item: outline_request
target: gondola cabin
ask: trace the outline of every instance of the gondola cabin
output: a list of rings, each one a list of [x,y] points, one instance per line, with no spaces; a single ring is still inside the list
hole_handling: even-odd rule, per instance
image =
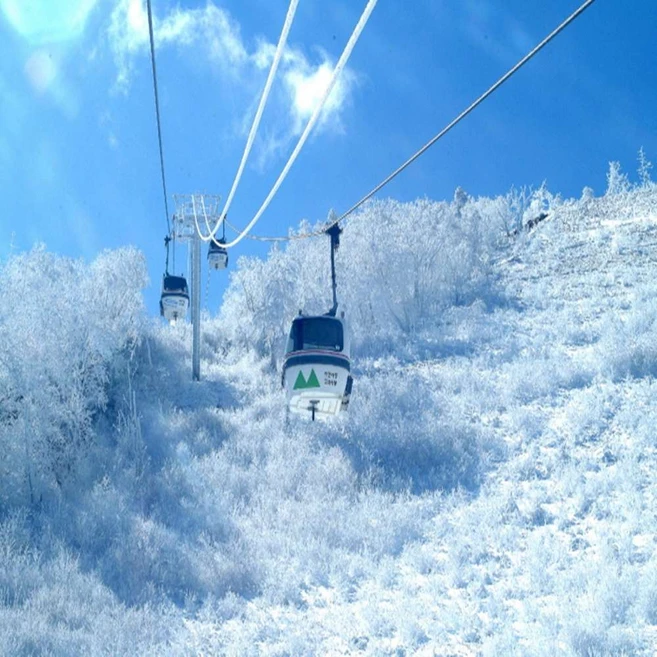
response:
[[[161,315],[168,321],[175,321],[186,316],[189,305],[189,294],[186,279],[182,276],[165,275],[163,278],[163,285],[160,306]]]
[[[209,267],[216,270],[225,269],[228,265],[228,250],[222,245],[226,243],[221,239],[217,240],[211,239],[209,245],[207,258]]]
[[[309,415],[312,419],[334,416],[347,409],[353,380],[350,374],[350,348],[344,319],[332,315],[306,316],[300,314],[293,320],[284,359],[282,380],[286,393],[289,411],[293,413]]]

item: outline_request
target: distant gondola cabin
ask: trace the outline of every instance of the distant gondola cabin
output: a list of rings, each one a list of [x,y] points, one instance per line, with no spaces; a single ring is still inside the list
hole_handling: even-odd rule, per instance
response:
[[[222,239],[216,240],[212,239],[209,244],[207,259],[209,267],[216,270],[225,269],[228,265],[228,250],[223,246],[226,242]]]
[[[161,315],[168,321],[175,321],[186,316],[189,305],[189,293],[186,279],[182,276],[164,275],[160,305]]]

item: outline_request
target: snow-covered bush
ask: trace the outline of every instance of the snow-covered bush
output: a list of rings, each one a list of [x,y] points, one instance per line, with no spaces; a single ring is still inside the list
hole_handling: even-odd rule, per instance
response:
[[[145,264],[142,255],[130,248],[103,253],[91,264],[52,255],[38,247],[29,253],[11,256],[0,270],[0,281],[5,301],[0,322],[0,414],[4,420],[0,425],[0,444],[4,467],[0,469],[0,503],[26,493],[35,501],[51,486],[62,486],[94,439],[93,419],[106,407],[112,377],[119,364],[118,358],[137,345],[144,320],[141,290],[146,282]]]
[[[35,655],[86,655],[93,657],[104,655],[163,655],[167,645],[182,627],[182,620],[175,615],[173,605],[148,606],[141,609],[129,609],[102,583],[96,574],[83,570],[77,558],[62,545],[51,546],[51,555],[44,554],[35,547],[25,514],[15,514],[0,523],[0,655],[9,657]]]
[[[355,400],[348,438],[354,442],[351,455],[358,472],[369,474],[373,484],[386,490],[399,491],[408,490],[416,494],[429,490],[453,491],[459,487],[475,490],[483,477],[484,465],[491,447],[483,430],[473,427],[461,404],[456,405],[440,390],[441,382],[438,374],[433,381],[426,381],[419,373],[398,371],[362,381]]]
[[[625,318],[610,318],[605,326],[605,331],[598,347],[599,364],[602,371],[616,379],[622,379],[628,377],[657,377],[657,297],[654,290],[651,297],[638,300]]]

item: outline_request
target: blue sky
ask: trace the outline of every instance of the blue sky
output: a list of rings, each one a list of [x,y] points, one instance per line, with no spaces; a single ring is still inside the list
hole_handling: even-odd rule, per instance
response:
[[[43,240],[51,251],[90,259],[101,250],[133,243],[146,253],[152,284],[146,295],[149,310],[155,315],[164,260],[165,227],[144,6],[139,0],[0,0],[0,189],[4,203],[0,216],[0,258]],[[557,0],[551,3],[502,0],[379,0],[323,121],[254,232],[283,235],[302,219],[323,220],[332,207],[339,212],[350,206],[445,125],[580,4],[577,0]],[[608,160],[618,160],[634,178],[639,147],[657,162],[657,14],[653,0],[599,1],[501,89],[382,193],[404,201],[418,196],[449,200],[459,184],[473,195],[497,195],[514,186],[538,186],[545,180],[552,192],[578,196],[585,185],[603,194]],[[287,9],[286,0],[153,0],[167,182],[170,193],[208,192],[227,196]],[[262,122],[260,132],[229,216],[233,223],[244,226],[259,207],[291,151],[331,65],[336,62],[365,4],[365,0],[301,1],[288,43],[288,51]],[[227,273],[212,274],[208,308],[216,311]],[[266,254],[265,246],[245,240],[230,255]]]

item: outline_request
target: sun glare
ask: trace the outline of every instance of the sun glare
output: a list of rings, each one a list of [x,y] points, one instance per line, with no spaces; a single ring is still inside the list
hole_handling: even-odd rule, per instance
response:
[[[78,37],[82,34],[91,11],[96,4],[98,0],[0,0],[0,8],[5,18],[12,28],[32,44],[67,41]]]
[[[294,103],[297,111],[303,116],[310,116],[324,94],[332,75],[332,68],[326,63],[320,66],[313,74],[307,76],[297,72],[289,75],[288,79],[294,90]],[[330,107],[332,99],[328,99],[327,106]]]

